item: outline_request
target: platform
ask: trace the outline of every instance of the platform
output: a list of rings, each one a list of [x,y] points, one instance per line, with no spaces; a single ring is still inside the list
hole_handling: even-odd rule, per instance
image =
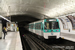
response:
[[[3,39],[0,39],[0,50],[22,50],[22,46],[20,37],[19,32],[8,32],[5,39],[1,38]]]

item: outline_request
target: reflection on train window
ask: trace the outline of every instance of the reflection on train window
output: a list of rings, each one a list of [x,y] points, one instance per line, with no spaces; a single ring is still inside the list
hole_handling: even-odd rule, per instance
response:
[[[34,27],[33,23],[32,25],[31,23],[30,28],[33,29]]]
[[[58,22],[52,22],[52,28],[55,29],[59,29],[59,27]]]
[[[59,29],[59,27],[58,22],[45,22],[44,30],[45,29]]]

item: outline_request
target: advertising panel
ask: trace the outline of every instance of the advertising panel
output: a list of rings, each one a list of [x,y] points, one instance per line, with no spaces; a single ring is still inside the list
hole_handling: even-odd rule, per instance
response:
[[[75,31],[75,17],[71,15],[68,15],[67,18],[71,21],[72,25],[72,29],[74,29]]]
[[[67,31],[68,27],[68,22],[67,24],[68,20],[63,17],[62,17],[58,19],[62,20],[61,21],[63,25],[63,29],[66,29]]]

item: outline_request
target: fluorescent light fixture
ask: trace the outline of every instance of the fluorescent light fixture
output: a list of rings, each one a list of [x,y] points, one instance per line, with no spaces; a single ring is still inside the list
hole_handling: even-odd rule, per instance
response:
[[[11,22],[11,21],[4,17],[0,15],[1,19],[2,17],[3,19],[9,21],[7,22]]]

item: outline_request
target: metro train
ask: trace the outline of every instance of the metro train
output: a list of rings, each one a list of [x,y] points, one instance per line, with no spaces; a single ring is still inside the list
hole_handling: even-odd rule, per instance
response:
[[[39,36],[44,38],[45,39],[49,39],[54,38],[59,39],[60,37],[60,29],[59,20],[55,18],[50,18],[46,19],[38,21],[31,23],[29,23],[29,31]]]

